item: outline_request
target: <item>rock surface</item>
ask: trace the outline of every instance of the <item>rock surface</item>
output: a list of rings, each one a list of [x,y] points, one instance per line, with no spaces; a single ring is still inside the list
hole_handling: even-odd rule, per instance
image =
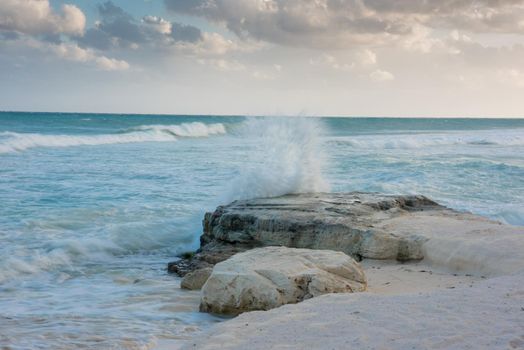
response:
[[[184,276],[181,282],[181,288],[191,290],[200,290],[210,276],[213,269],[209,267],[198,269],[190,272]]]
[[[259,310],[268,310],[285,304],[294,303],[328,293],[347,293],[364,291],[366,287],[366,280],[363,270],[355,260],[341,252],[321,250],[297,249],[282,247],[264,247],[237,254],[227,260],[217,264],[202,289],[200,309],[205,312],[235,315],[246,311]]]
[[[524,234],[524,228],[506,225],[467,213],[461,213],[444,207],[423,196],[399,196],[352,192],[354,193],[326,193],[287,195],[281,197],[236,201],[228,205],[218,207],[215,212],[206,214],[203,222],[204,232],[201,238],[201,247],[192,259],[178,261],[170,264],[170,270],[181,275],[198,268],[209,267],[239,252],[261,246],[283,246],[299,248],[322,249],[341,251],[359,260],[363,258],[380,259],[392,259],[400,261],[419,260],[424,259],[460,272],[473,272],[488,275],[498,275],[517,271],[523,258],[524,244],[518,236]],[[497,242],[502,240],[505,245],[502,250]],[[473,235],[477,239],[471,243],[467,243]]]

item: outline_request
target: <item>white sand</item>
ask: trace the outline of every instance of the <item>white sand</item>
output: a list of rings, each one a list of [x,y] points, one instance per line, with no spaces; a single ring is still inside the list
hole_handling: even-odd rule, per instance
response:
[[[219,324],[184,345],[189,349],[427,349],[524,349],[524,227],[515,227],[464,214],[448,217],[423,213],[386,221],[383,228],[405,237],[416,236],[426,239],[422,246],[425,258],[422,262],[405,264],[389,261],[366,260],[362,262],[369,282],[368,292],[349,294],[329,294],[294,305],[286,305],[270,311],[245,313],[236,318]]]
[[[524,349],[524,274],[479,281],[468,280],[461,277],[454,279],[438,275],[434,278],[422,277],[425,282],[440,285],[433,291],[401,293],[393,281],[389,289],[373,283],[369,293],[341,294],[330,294],[309,300],[299,304],[284,306],[270,311],[245,313],[234,319],[215,326],[209,333],[186,346],[191,349],[400,349]],[[417,272],[402,273],[397,270],[393,275],[414,282],[418,279],[413,277]],[[370,273],[371,278],[381,282],[385,275]],[[455,289],[448,289],[449,284],[459,284]]]
[[[461,287],[472,287],[485,279],[474,275],[455,274],[451,274],[444,270],[427,265],[423,262],[411,263],[399,263],[395,261],[390,261],[370,260],[368,259],[361,262],[368,280],[368,293],[387,295],[414,294],[436,290],[454,289]]]

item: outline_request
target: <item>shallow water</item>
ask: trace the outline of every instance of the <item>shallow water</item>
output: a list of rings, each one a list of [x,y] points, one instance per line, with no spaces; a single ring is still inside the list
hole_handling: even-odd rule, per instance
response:
[[[420,119],[305,119],[67,114],[0,113],[0,339],[0,345],[16,349],[144,349],[189,338],[220,319],[197,312],[198,293],[181,291],[178,279],[165,273],[166,263],[179,253],[197,248],[203,213],[219,204],[238,198],[310,191],[375,191],[391,193],[421,193],[451,207],[472,212],[516,225],[524,224],[524,120]]]

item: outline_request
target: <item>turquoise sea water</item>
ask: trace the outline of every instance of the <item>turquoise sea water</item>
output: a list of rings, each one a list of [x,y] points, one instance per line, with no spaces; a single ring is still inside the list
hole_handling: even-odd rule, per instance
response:
[[[269,118],[23,113],[5,113],[0,113],[0,345],[16,349],[131,349],[154,348],[156,343],[177,344],[220,319],[197,312],[198,293],[179,291],[178,279],[165,273],[166,263],[178,254],[197,247],[204,212],[233,199],[312,191],[374,191],[390,193],[418,193],[427,195],[443,204],[515,225],[524,225],[524,120],[460,119],[282,118]]]

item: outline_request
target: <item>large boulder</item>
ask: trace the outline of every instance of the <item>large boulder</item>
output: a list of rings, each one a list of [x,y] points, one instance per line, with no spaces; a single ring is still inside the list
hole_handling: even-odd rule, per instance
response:
[[[229,245],[271,246],[275,245],[300,248],[338,250],[357,258],[364,257],[378,259],[416,260],[423,258],[419,242],[408,235],[401,235],[390,230],[384,230],[382,224],[391,219],[424,211],[433,213],[446,211],[446,208],[423,196],[396,196],[371,193],[320,193],[288,195],[274,198],[265,198],[237,201],[225,206],[220,206],[212,213],[206,213],[203,224],[204,232],[201,238],[202,247],[219,242]]]
[[[192,259],[173,262],[170,270],[181,275],[198,268],[209,267],[239,252],[263,246],[283,246],[296,248],[323,249],[341,251],[357,259],[391,259],[400,261],[425,260],[458,272],[494,275],[512,273],[522,268],[524,245],[521,237],[524,233],[524,228],[506,225],[467,213],[459,212],[446,208],[423,196],[413,195],[386,195],[375,193],[319,193],[286,195],[281,197],[243,200],[219,207],[212,213],[207,213],[203,221],[204,231],[201,237],[201,246]]]
[[[205,312],[236,315],[246,311],[259,310],[268,310],[286,304],[295,303],[327,293],[347,293],[365,291],[367,283],[365,275],[359,264],[352,258],[341,252],[321,250],[297,249],[282,247],[266,247],[251,250],[235,255],[227,260],[217,264],[202,289],[200,309]]]

